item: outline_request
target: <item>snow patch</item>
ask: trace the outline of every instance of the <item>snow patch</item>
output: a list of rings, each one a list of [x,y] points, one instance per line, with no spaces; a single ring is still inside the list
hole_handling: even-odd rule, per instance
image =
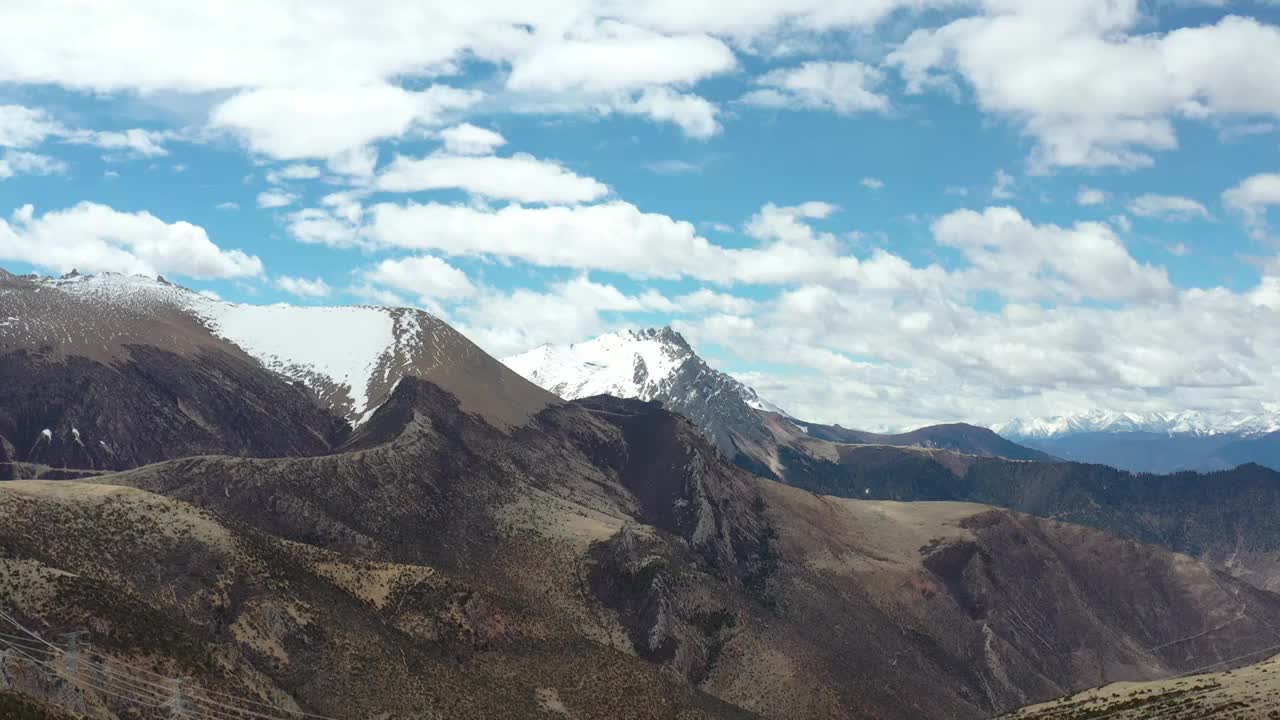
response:
[[[244,305],[213,301],[204,301],[197,310],[216,334],[234,343],[272,370],[301,379],[311,375],[317,375],[346,388],[351,399],[354,412],[363,415],[367,409],[370,380],[382,356],[394,343],[394,324],[389,311],[383,308],[359,306],[341,307],[304,307],[279,304],[266,306]]]

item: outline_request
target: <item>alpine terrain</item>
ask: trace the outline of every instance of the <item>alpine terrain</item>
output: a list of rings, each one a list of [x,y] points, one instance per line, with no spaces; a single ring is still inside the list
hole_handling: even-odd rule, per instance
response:
[[[231,305],[155,280],[127,276],[9,277],[0,286],[3,437],[9,481],[0,483],[0,709],[23,717],[151,718],[182,712],[198,717],[456,718],[986,718],[1114,682],[1157,682],[1180,674],[1240,667],[1275,652],[1280,596],[1230,574],[1230,561],[1173,552],[1170,545],[1241,531],[1225,514],[1217,526],[1153,524],[1145,536],[1105,512],[1065,514],[1051,502],[1140,501],[1167,491],[1106,475],[1079,495],[1031,478],[1074,478],[1071,465],[847,441],[838,429],[806,427],[729,383],[721,387],[764,423],[786,423],[850,461],[809,467],[799,488],[729,463],[705,426],[664,404],[600,393],[566,402],[523,379],[430,314],[410,310]],[[1261,506],[1276,483],[1260,473],[1247,500]],[[643,358],[659,381],[695,377]],[[929,493],[987,500],[899,502]],[[660,331],[638,339],[674,344]],[[1251,530],[1270,531],[1260,512]]]
[[[1249,462],[1280,469],[1280,413],[1246,415],[1226,413],[1217,414],[1186,411],[1171,413],[1124,413],[1108,411],[1094,411],[1050,418],[1021,418],[996,426],[995,431],[1022,444],[1043,450],[1061,458],[1105,464],[1132,471],[1165,473],[1188,470],[1209,471],[1226,469]]]
[[[784,478],[788,472],[787,453],[820,458],[834,457],[840,444],[875,444],[947,449],[969,454],[1029,460],[1052,460],[1048,454],[1009,442],[987,429],[965,424],[931,426],[903,434],[878,434],[801,421],[758,395],[756,391],[731,376],[708,365],[679,333],[667,326],[659,329],[625,330],[568,346],[543,346],[502,360],[506,365],[533,382],[567,400],[602,394],[660,402],[664,407],[689,417],[727,457],[769,477]]]

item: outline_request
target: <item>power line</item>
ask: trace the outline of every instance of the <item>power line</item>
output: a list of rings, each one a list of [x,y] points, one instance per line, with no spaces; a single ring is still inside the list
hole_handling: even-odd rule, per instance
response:
[[[174,678],[113,658],[81,643],[79,639],[83,631],[65,634],[67,649],[57,646],[26,627],[10,614],[0,609],[0,617],[21,634],[0,631],[0,647],[7,647],[19,656],[78,687],[82,687],[115,699],[165,711],[170,718],[202,720],[293,720],[300,718],[314,718],[320,720],[337,720],[328,716],[285,708],[227,693],[190,686],[190,679]]]

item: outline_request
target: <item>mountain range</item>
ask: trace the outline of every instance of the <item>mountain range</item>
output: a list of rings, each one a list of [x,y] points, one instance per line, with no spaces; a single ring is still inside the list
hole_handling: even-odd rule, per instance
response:
[[[1100,463],[1137,472],[1167,473],[1190,470],[1203,471],[1223,470],[1247,463],[1256,463],[1280,469],[1280,415],[1225,413],[1216,414],[1191,411],[1168,413],[1126,413],[1107,411],[1094,411],[1048,418],[1018,419],[994,427],[995,431],[1016,441],[1066,459]]]
[[[952,428],[916,435],[908,445],[797,420],[726,382],[704,398],[701,421],[673,403],[600,393],[566,400],[527,381],[432,315],[412,310],[231,305],[155,280],[118,276],[52,279],[0,277],[0,467],[11,480],[0,485],[0,605],[14,625],[49,639],[80,630],[92,657],[183,681],[192,702],[253,702],[272,718],[311,713],[336,718],[500,717],[595,718],[984,718],[1118,681],[1157,681],[1188,672],[1244,666],[1274,646],[1280,596],[1270,591],[1280,562],[1280,527],[1272,520],[1278,475],[1256,465],[1220,475],[1136,476],[1097,466],[1002,457],[990,433]],[[88,681],[59,664],[5,651],[0,706],[24,717],[140,718],[165,699],[125,676]],[[642,356],[629,378],[635,387],[703,387],[697,366],[657,373],[671,358]],[[770,452],[749,455],[721,396],[750,410]],[[655,331],[635,334],[668,350],[677,340]],[[774,477],[747,469],[754,457],[776,462]],[[941,447],[959,435],[970,453]]]
[[[510,368],[556,395],[569,400],[603,394],[654,401],[693,420],[726,457],[768,477],[783,478],[797,469],[786,461],[788,453],[814,458],[833,458],[842,444],[875,444],[947,449],[974,455],[991,455],[1023,460],[1052,460],[1049,454],[1009,442],[988,429],[964,424],[939,425],[900,434],[877,434],[799,420],[758,395],[756,391],[730,375],[712,368],[679,333],[668,327],[653,329],[619,331],[568,346],[543,346],[502,360]]]

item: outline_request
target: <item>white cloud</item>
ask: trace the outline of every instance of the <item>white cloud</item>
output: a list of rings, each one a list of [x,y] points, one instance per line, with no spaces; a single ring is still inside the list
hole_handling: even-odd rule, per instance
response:
[[[17,105],[0,105],[0,147],[13,148],[23,148],[39,145],[46,137],[62,132],[61,125],[50,118],[43,110]]]
[[[354,221],[328,210],[317,208],[305,208],[289,214],[287,222],[289,234],[301,243],[323,245],[336,248],[345,248],[362,246],[366,243],[361,237],[361,229],[359,225],[359,215]]]
[[[485,155],[494,152],[496,148],[506,144],[505,138],[500,134],[494,131],[467,123],[463,123],[440,131],[439,135],[443,141],[445,152],[456,155]]]
[[[68,169],[65,163],[55,158],[31,152],[12,150],[5,150],[0,156],[0,181],[19,175],[45,175],[65,173]]]
[[[108,271],[145,274],[175,274],[198,278],[256,277],[262,274],[263,266],[258,258],[237,250],[223,250],[211,241],[203,228],[183,221],[168,223],[146,212],[122,212],[101,204],[83,202],[71,208],[35,216],[32,206],[26,205],[16,211],[8,222],[0,220],[0,259],[19,261],[60,272],[78,269],[85,272]]]
[[[332,287],[321,278],[310,279],[290,276],[277,276],[274,281],[276,286],[287,293],[306,299],[315,299],[327,297],[332,294]]]
[[[717,292],[707,288],[701,288],[696,291],[679,296],[675,298],[675,303],[683,312],[715,312],[736,315],[744,315],[750,313],[756,306],[755,302],[750,299],[730,294]]]
[[[476,293],[476,289],[465,273],[437,257],[424,255],[412,257],[384,260],[361,272],[362,276],[369,284],[411,294],[425,301],[444,300],[455,300],[470,297]]]
[[[873,177],[865,177],[860,181],[860,185],[866,188],[874,190],[879,190],[884,188],[885,184],[883,180]]]
[[[474,195],[522,202],[575,203],[598,199],[608,193],[608,187],[593,178],[580,176],[554,162],[540,160],[523,153],[508,157],[484,156],[456,156],[437,153],[417,159],[399,156],[378,176],[376,185],[379,190],[394,192],[412,192],[456,188]]]
[[[755,80],[762,88],[743,95],[742,101],[750,104],[783,109],[810,109],[827,110],[844,114],[873,111],[882,112],[891,108],[887,96],[873,92],[884,79],[880,71],[862,62],[827,62],[811,61],[793,68],[772,70]]]
[[[1149,300],[1169,297],[1175,292],[1164,269],[1136,261],[1110,227],[1101,223],[1083,222],[1066,229],[1055,225],[1035,225],[1011,208],[989,208],[981,213],[970,210],[960,210],[941,217],[932,226],[937,243],[959,249],[970,265],[957,273],[973,288],[992,290],[1014,300],[1050,299]]]
[[[514,61],[507,83],[509,89],[525,92],[565,92],[606,93],[677,84],[689,84],[735,68],[736,60],[732,51],[720,40],[704,34],[665,35],[617,22],[607,21],[590,28],[587,32],[541,44]]]
[[[230,201],[222,202],[215,206],[218,210],[228,211],[232,211],[239,210],[240,208],[239,204],[235,202]]]
[[[364,146],[343,151],[328,158],[326,164],[329,170],[339,175],[355,180],[363,180],[373,175],[379,158],[379,153],[377,149],[371,146]]]
[[[625,318],[628,314],[652,312],[675,312],[678,308],[672,301],[652,290],[630,296],[611,285],[594,282],[584,275],[570,280],[552,284],[544,291],[519,288],[506,292],[487,289],[472,302],[458,309],[459,328],[492,354],[500,356],[528,349],[543,342],[559,343],[576,341],[598,334],[615,324],[629,324]],[[605,316],[623,316],[620,321]]]
[[[1150,151],[1173,149],[1178,144],[1171,117],[1200,118],[1264,113],[1280,115],[1280,29],[1244,17],[1229,16],[1214,24],[1179,29],[1166,33],[1135,32],[1143,18],[1137,1],[1027,3],[988,0],[983,14],[957,19],[939,28],[916,30],[888,59],[902,71],[911,90],[919,92],[963,78],[973,90],[981,109],[1010,118],[1039,141],[1031,164],[1039,172],[1058,166],[1135,168],[1152,164]]]
[[[216,107],[211,116],[212,126],[226,129],[241,137],[251,150],[278,159],[330,158],[361,149],[373,142],[403,135],[413,127],[440,123],[451,111],[464,109],[479,100],[479,92],[438,85],[422,91],[409,91],[387,83],[352,87],[329,86],[322,89],[300,88],[265,88],[241,92]]]
[[[996,172],[995,177],[995,181],[991,193],[991,198],[999,200],[1007,200],[1015,197],[1016,178],[1002,169]]]
[[[700,96],[690,93],[680,93],[667,88],[652,88],[644,90],[638,97],[619,99],[609,104],[605,108],[624,114],[639,115],[661,122],[670,122],[680,128],[687,136],[697,139],[707,139],[720,132],[721,127],[717,119],[718,111],[716,106]]]
[[[1082,206],[1093,206],[1103,204],[1108,201],[1108,194],[1104,191],[1099,189],[1086,186],[1081,186],[1077,194],[1076,203]]]
[[[297,180],[307,180],[319,178],[322,173],[318,167],[303,163],[296,163],[268,172],[266,176],[267,182],[274,185]]]
[[[1224,192],[1222,198],[1226,205],[1240,212],[1254,239],[1263,240],[1268,238],[1267,223],[1267,212],[1270,207],[1280,205],[1280,173],[1254,175],[1246,179],[1236,186]]]
[[[156,157],[168,155],[168,150],[161,144],[173,138],[173,133],[162,131],[154,131],[137,128],[118,131],[78,130],[65,132],[65,140],[70,143],[88,145],[108,150],[119,150],[145,157]]]
[[[701,172],[703,169],[703,164],[677,159],[667,160],[648,163],[644,166],[650,171],[659,174],[689,174]]]
[[[258,207],[266,209],[284,207],[294,203],[299,199],[298,195],[278,189],[271,189],[258,194],[256,200]]]
[[[51,138],[58,138],[67,143],[93,146],[109,150],[120,150],[146,157],[156,157],[168,154],[162,143],[174,138],[176,134],[172,132],[136,128],[108,131],[69,128],[53,118],[43,109],[14,105],[0,105],[0,147],[13,148],[28,148],[36,146]]]
[[[1196,219],[1211,219],[1211,215],[1204,205],[1193,199],[1181,196],[1162,195],[1147,193],[1133,199],[1127,206],[1129,212],[1140,217],[1162,220],[1168,222],[1184,222]]]

